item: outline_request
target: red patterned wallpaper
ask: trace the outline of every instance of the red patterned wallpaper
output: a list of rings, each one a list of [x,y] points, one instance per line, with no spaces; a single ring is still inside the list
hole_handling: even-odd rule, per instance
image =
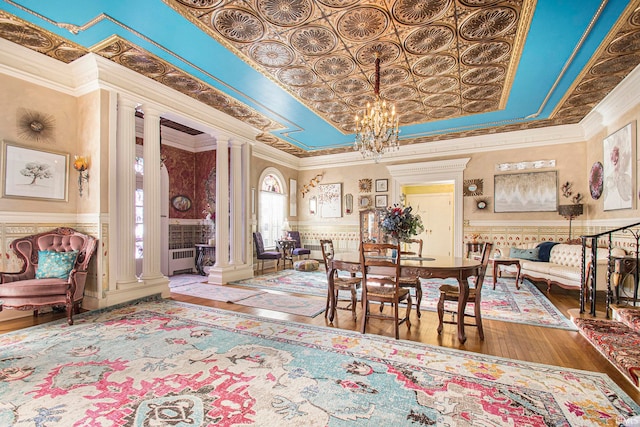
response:
[[[212,169],[215,169],[215,162],[216,154],[215,150],[205,152],[195,153],[190,152],[173,147],[163,145],[161,148],[161,154],[166,156],[165,165],[169,175],[169,199],[171,200],[174,196],[181,195],[187,196],[192,202],[192,208],[185,212],[178,211],[170,203],[169,212],[169,218],[190,219],[198,219],[205,218],[201,211],[206,207],[205,194],[205,182]],[[212,193],[215,194],[215,186]]]

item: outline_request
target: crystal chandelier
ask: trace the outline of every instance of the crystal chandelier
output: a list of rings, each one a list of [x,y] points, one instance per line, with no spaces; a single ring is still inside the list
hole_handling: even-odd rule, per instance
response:
[[[398,123],[398,116],[396,115],[395,106],[388,106],[386,102],[380,99],[379,91],[380,79],[380,58],[378,53],[376,53],[375,66],[375,80],[374,87],[375,101],[373,105],[367,103],[366,111],[361,119],[357,114],[355,117],[355,123],[356,137],[353,150],[360,151],[364,158],[373,158],[377,163],[385,152],[397,150],[399,148],[398,137],[399,132]]]

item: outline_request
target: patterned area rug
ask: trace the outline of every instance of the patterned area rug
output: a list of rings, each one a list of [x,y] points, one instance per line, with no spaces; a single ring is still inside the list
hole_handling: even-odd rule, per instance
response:
[[[208,277],[197,274],[180,274],[178,275],[170,276],[169,278],[170,282],[169,285],[172,289],[176,287],[182,286],[186,284],[206,282]]]
[[[483,318],[488,319],[571,330],[577,330],[574,324],[559,311],[544,295],[539,289],[526,279],[518,291],[513,278],[499,278],[494,291],[492,277],[486,276],[482,292],[482,312]],[[311,272],[301,272],[293,270],[283,270],[281,271],[231,283],[245,287],[321,296],[326,297],[327,291],[327,280],[325,271]],[[437,279],[423,280],[422,281],[423,294],[421,310],[436,311],[436,306],[439,295],[439,286],[443,283],[457,284],[457,280],[451,279],[443,280]],[[474,304],[470,304],[468,309],[472,309]]]
[[[261,294],[243,299],[235,302],[241,305],[271,310],[310,317],[314,317],[323,312],[326,307],[326,299],[320,300],[279,294],[267,293],[261,293]]]
[[[639,412],[640,408],[604,374],[523,362],[336,329],[278,321],[167,300],[156,300],[78,315],[74,327],[62,320],[0,336],[0,426],[34,425],[43,426],[101,425],[158,426],[250,425],[355,426],[447,425],[452,426],[612,426]]]
[[[217,301],[228,302],[234,302],[266,293],[263,291],[236,288],[228,286],[223,286],[204,283],[187,283],[177,287],[171,287],[171,292],[180,294],[193,296]],[[202,280],[202,276],[200,276],[200,280]]]
[[[622,322],[604,319],[584,318],[575,318],[574,321],[583,336],[606,358],[621,372],[631,380],[636,387],[639,385],[640,367],[640,334],[637,329],[633,329],[626,324]]]

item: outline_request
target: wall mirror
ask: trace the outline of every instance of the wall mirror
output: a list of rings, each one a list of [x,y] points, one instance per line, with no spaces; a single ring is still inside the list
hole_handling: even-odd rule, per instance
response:
[[[345,214],[351,214],[353,211],[353,195],[351,194],[346,194],[344,197]]]
[[[309,199],[309,212],[311,215],[315,215],[317,210],[317,201],[316,196],[314,196]]]

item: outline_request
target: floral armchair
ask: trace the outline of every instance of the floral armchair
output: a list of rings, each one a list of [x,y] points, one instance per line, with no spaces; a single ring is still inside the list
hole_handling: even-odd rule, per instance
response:
[[[11,273],[0,271],[0,309],[34,310],[34,316],[38,315],[38,309],[49,306],[65,305],[68,325],[73,325],[73,313],[78,313],[84,294],[88,265],[96,249],[97,239],[67,227],[24,237],[15,240],[9,245],[24,263],[20,272]]]

